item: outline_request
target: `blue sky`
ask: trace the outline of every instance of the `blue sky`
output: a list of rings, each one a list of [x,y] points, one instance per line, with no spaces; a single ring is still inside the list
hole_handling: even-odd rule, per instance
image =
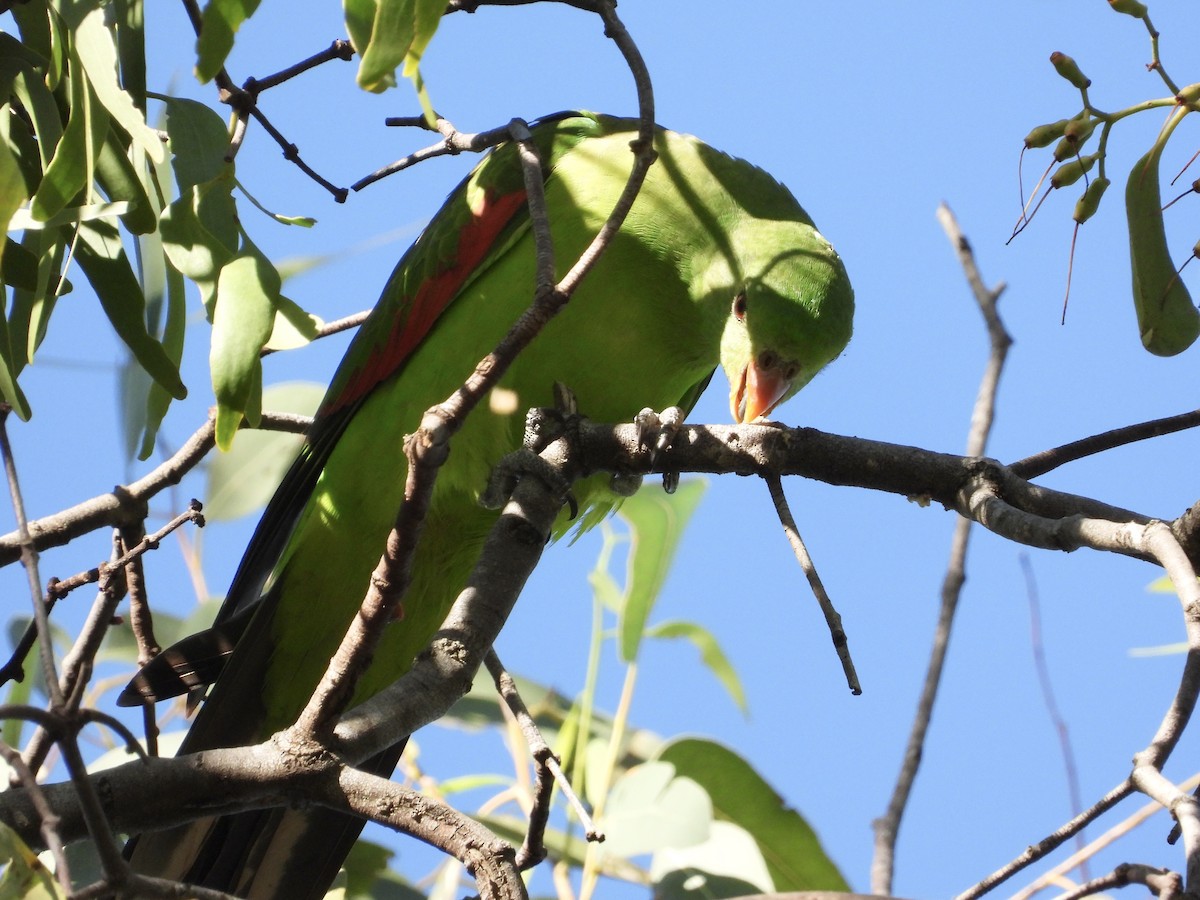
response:
[[[759,164],[789,186],[844,257],[857,293],[856,334],[845,356],[779,413],[786,423],[959,453],[987,350],[985,331],[934,209],[944,199],[956,212],[988,283],[1007,282],[1000,310],[1015,341],[1002,385],[990,454],[1006,462],[1082,436],[1195,407],[1196,351],[1161,360],[1142,351],[1133,319],[1120,185],[1163,121],[1155,112],[1120,125],[1110,141],[1111,188],[1099,214],[1080,234],[1066,326],[1059,325],[1076,191],[1050,198],[1026,233],[1006,247],[1018,211],[1018,151],[1030,127],[1076,113],[1079,96],[1046,61],[1055,49],[1072,54],[1092,80],[1092,102],[1111,111],[1166,92],[1144,65],[1151,51],[1143,26],[1096,1],[965,3],[658,2],[625,0],[619,10],[653,74],[659,121]],[[820,617],[772,515],[765,485],[731,477],[714,480],[685,540],[655,617],[694,619],[717,633],[744,680],[752,712],[743,718],[684,647],[664,646],[646,654],[633,719],[662,734],[704,733],[736,747],[808,818],[855,889],[867,889],[872,821],[887,805],[923,672],[954,520],[948,513],[890,496],[793,480],[787,487],[797,518],[844,621],[865,693],[850,697]],[[898,844],[896,894],[940,897],[968,886],[1071,817],[1062,762],[1034,671],[1022,553],[1036,576],[1050,676],[1074,745],[1085,804],[1124,778],[1131,756],[1148,742],[1173,693],[1182,657],[1134,658],[1129,649],[1184,639],[1174,597],[1146,593],[1157,570],[1129,559],[1028,550],[981,531],[974,534],[960,615],[925,761]],[[424,72],[437,107],[464,131],[577,106],[626,115],[635,111],[632,83],[595,19],[568,8],[535,7],[451,16],[429,50]],[[339,207],[280,158],[278,148],[255,129],[237,161],[239,178],[271,209],[320,219],[312,231],[278,227],[247,212],[250,234],[275,260],[329,253],[340,258],[286,285],[289,296],[327,320],[371,305],[398,254],[472,162],[442,159],[378,184]],[[12,435],[32,516],[47,514],[144,468],[125,465],[114,422],[116,347],[106,341],[95,308],[82,296],[73,326],[60,314],[39,366],[24,381],[37,414]],[[379,97],[355,92],[350,64],[327,66],[264,96],[263,109],[321,174],[342,185],[425,143],[425,135],[382,128],[382,118],[415,111],[406,85]],[[571,693],[582,679],[590,605],[586,580],[599,543],[553,547],[500,641],[500,654],[512,668]],[[1164,518],[1175,517],[1197,498],[1196,435],[1184,433],[1070,465],[1041,482]],[[338,3],[268,3],[246,27],[229,66],[235,80],[273,72],[343,36]],[[153,88],[211,100],[189,72],[190,38],[175,4],[149,4]],[[1174,4],[1151,4],[1166,64],[1180,84],[1197,80],[1188,13]],[[1125,859],[1179,868],[1182,854],[1162,841],[1170,825],[1162,815],[1093,865],[1093,875]],[[177,444],[200,422],[208,403],[203,328],[195,328],[189,353],[191,398],[173,412],[164,435]],[[212,526],[202,536],[210,591],[223,592],[252,522]],[[269,361],[265,380],[328,380],[345,341]],[[103,537],[45,557],[43,575],[66,575],[107,555]],[[191,587],[167,558],[150,584],[156,602],[186,601]],[[1167,220],[1179,261],[1194,241],[1195,201],[1176,205]],[[1196,130],[1186,122],[1169,147],[1163,172],[1183,164],[1194,149]],[[715,382],[692,421],[726,422],[725,391]],[[1186,737],[1167,772],[1180,780],[1190,774],[1197,741]],[[435,748],[461,739],[432,735],[424,761],[440,775]],[[1025,189],[1036,181],[1046,158],[1026,154]],[[1112,824],[1139,804],[1131,800],[1103,822]],[[5,572],[10,591],[20,591],[21,574]],[[381,234],[393,241],[351,254]],[[613,665],[608,703],[620,682]]]

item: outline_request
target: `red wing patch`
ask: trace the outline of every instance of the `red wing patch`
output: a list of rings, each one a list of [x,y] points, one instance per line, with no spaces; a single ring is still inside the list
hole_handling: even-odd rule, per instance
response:
[[[444,268],[422,282],[414,294],[399,310],[386,340],[372,349],[359,372],[352,376],[336,399],[327,400],[318,415],[326,415],[356,402],[397,371],[425,337],[469,277],[492,249],[496,240],[518,210],[525,205],[526,195],[523,189],[497,197],[489,195],[461,229],[455,255]]]

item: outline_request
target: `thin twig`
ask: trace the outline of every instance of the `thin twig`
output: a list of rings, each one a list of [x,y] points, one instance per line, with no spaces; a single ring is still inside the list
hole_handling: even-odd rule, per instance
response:
[[[32,601],[36,631],[42,638],[38,645],[43,674],[52,707],[57,708],[63,704],[63,697],[58,687],[58,679],[53,654],[53,645],[49,622],[49,615],[41,589],[41,581],[38,569],[38,555],[32,539],[7,431],[7,423],[10,410],[6,407],[0,413],[0,448],[18,533],[21,558],[26,570]]]
[[[1161,869],[1140,864],[1122,863],[1111,872],[1080,885],[1076,889],[1064,893],[1056,900],[1077,900],[1115,888],[1136,884],[1144,885],[1152,890],[1159,900],[1174,900],[1182,894],[1183,888],[1182,879],[1179,874],[1166,869]]]
[[[1200,426],[1200,409],[1191,412],[1121,427],[1040,452],[1012,463],[1008,466],[1019,476],[1026,479],[1034,479],[1070,462],[1132,443]]]
[[[532,867],[545,858],[544,832],[549,816],[552,790],[556,782],[584,828],[588,841],[603,842],[606,836],[597,830],[594,822],[561,769],[560,763],[545,740],[521,697],[511,676],[505,669],[493,649],[488,652],[484,662],[493,679],[498,692],[513,715],[537,765],[537,782],[533,807],[529,815],[529,826],[524,842],[517,855],[517,866],[522,869]]]
[[[848,640],[842,624],[842,620],[823,584],[804,543],[788,505],[779,475],[764,476],[778,517],[799,564],[808,582],[812,593],[822,611],[834,646],[852,694],[861,696],[862,690],[848,646]]]
[[[1071,813],[1077,816],[1082,809],[1082,803],[1077,766],[1067,724],[1058,707],[1046,658],[1042,632],[1040,601],[1031,561],[1027,553],[1022,552],[1017,557],[1025,578],[1031,622],[1031,643],[1035,667],[1046,710],[1057,733],[1066,776]],[[1081,878],[1086,881],[1091,877],[1086,858],[1082,858],[1079,866]],[[1081,829],[1076,836],[1076,844],[1081,851],[1086,844],[1086,833]]]
[[[1107,793],[1092,806],[1035,844],[1029,845],[1023,853],[957,896],[953,900],[973,900],[992,890],[1027,867],[1044,858],[1092,822],[1135,791],[1130,779],[1126,779]]]
[[[12,769],[16,776],[16,782],[28,792],[32,804],[38,813],[40,833],[55,862],[55,875],[62,888],[69,893],[72,887],[67,858],[62,841],[58,833],[59,816],[53,810],[40,787],[32,770],[26,765],[19,752],[0,739],[0,755]]]
[[[964,517],[956,522],[949,559],[941,590],[941,604],[925,680],[895,788],[885,814],[874,822],[875,847],[871,870],[872,892],[891,895],[894,872],[894,853],[900,825],[919,768],[946,657],[954,618],[965,577],[965,563],[972,522]],[[997,303],[1004,288],[1003,282],[993,289],[987,288],[979,272],[970,245],[949,208],[943,203],[936,213],[956,252],[973,295],[984,319],[989,338],[990,353],[973,410],[967,444],[967,456],[983,456],[993,420],[998,384],[1011,340],[998,316]]]
[[[1138,827],[1152,816],[1165,811],[1159,803],[1151,801],[1146,803],[1094,839],[1083,849],[1070,855],[1051,868],[1041,873],[1029,884],[1013,894],[1010,900],[1027,900],[1039,891],[1056,884],[1065,873],[1078,866],[1083,859],[1092,859],[1102,850],[1128,835],[1134,829]],[[1180,784],[1180,789],[1185,790],[1200,785],[1200,774],[1195,774]],[[1129,794],[1133,787],[1129,784]]]

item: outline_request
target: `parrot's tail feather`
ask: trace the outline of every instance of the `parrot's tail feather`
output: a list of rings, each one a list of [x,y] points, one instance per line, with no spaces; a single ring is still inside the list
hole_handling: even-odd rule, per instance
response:
[[[220,674],[249,622],[255,608],[251,606],[241,610],[225,621],[185,638],[162,652],[143,667],[119,695],[117,705],[125,707],[143,705],[171,698],[206,687],[214,682]]]
[[[322,900],[366,823],[361,818],[326,808],[316,806],[303,809],[271,809],[255,810],[203,821],[162,832],[147,833],[136,837],[126,845],[126,854],[137,871],[215,889],[253,900]],[[370,759],[358,768],[386,778],[395,768],[406,741]],[[190,859],[181,859],[180,847],[191,847]]]

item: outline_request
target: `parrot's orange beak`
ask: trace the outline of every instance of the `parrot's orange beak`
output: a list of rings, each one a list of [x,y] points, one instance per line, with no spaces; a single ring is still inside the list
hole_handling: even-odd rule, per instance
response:
[[[782,401],[791,386],[794,367],[772,360],[767,362],[757,359],[751,361],[743,370],[736,384],[732,385],[730,399],[731,411],[735,422],[745,424],[767,415]]]

